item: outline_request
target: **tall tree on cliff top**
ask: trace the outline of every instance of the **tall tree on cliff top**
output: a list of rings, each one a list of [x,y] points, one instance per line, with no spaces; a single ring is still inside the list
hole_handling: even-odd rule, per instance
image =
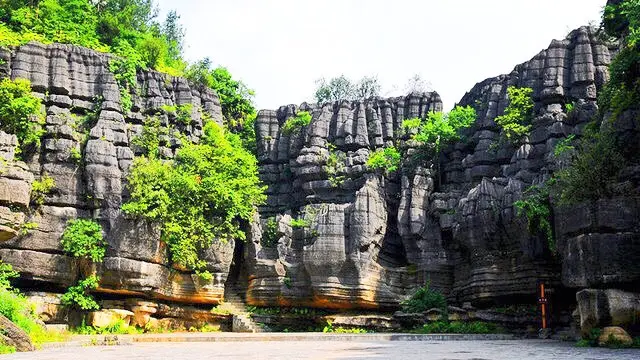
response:
[[[317,103],[321,103],[344,100],[360,100],[379,95],[381,87],[376,76],[368,76],[364,77],[355,83],[345,76],[341,75],[327,80],[324,77],[316,81],[316,90],[314,95]]]

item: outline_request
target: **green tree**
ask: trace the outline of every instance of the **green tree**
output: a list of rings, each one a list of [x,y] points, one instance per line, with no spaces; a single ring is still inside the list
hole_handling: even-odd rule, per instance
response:
[[[43,128],[44,122],[44,115],[41,109],[41,100],[31,94],[31,89],[30,82],[25,79],[20,79],[12,80],[5,78],[0,83],[0,129],[6,132],[17,136],[19,143],[19,150],[24,151],[28,146],[40,146],[40,139],[45,132]]]
[[[199,251],[209,248],[214,240],[225,241],[232,238],[244,240],[245,235],[240,226],[240,221],[250,221],[256,206],[265,200],[264,189],[260,184],[257,174],[257,163],[255,157],[243,148],[239,136],[224,130],[212,121],[205,123],[203,136],[199,144],[186,142],[178,151],[174,160],[169,162],[147,157],[141,157],[135,160],[128,179],[131,196],[131,201],[122,207],[126,213],[160,222],[162,230],[162,240],[168,244],[173,263],[198,271],[205,269],[205,263],[199,257]]]
[[[533,117],[533,113],[534,103],[532,97],[533,89],[529,88],[521,88],[510,86],[507,89],[509,103],[504,111],[503,115],[497,117],[493,120],[499,125],[507,139],[513,143],[517,143],[521,141],[523,137],[527,136],[531,128],[531,124]]]
[[[316,81],[315,101],[318,103],[330,102],[344,100],[360,100],[379,95],[381,86],[376,76],[366,76],[355,83],[344,75],[340,75],[329,80],[322,78]]]

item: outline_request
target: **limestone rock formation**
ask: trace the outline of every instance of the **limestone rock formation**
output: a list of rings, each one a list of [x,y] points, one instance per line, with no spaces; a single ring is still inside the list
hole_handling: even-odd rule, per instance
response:
[[[247,228],[247,242],[218,242],[202,254],[214,279],[207,282],[170,264],[166,244],[160,242],[159,225],[123,216],[120,207],[127,200],[126,177],[134,157],[142,151],[132,143],[147,116],[158,116],[163,124],[173,124],[194,141],[202,134],[202,112],[222,123],[221,109],[216,93],[190,85],[186,80],[150,71],[138,71],[132,111],[123,111],[118,85],[108,66],[111,56],[75,46],[28,44],[11,51],[0,50],[0,76],[29,78],[46,111],[46,132],[40,150],[15,161],[16,137],[0,132],[0,258],[20,272],[19,287],[52,293],[34,294],[49,322],[61,322],[59,293],[76,283],[84,268],[63,252],[59,240],[68,219],[93,218],[101,223],[109,246],[104,261],[96,266],[104,308],[130,311],[132,323],[165,328],[191,327],[217,320],[223,329],[231,326],[229,318],[175,303],[216,304],[227,294],[245,290],[248,303],[269,306],[302,306],[339,309],[392,309],[427,282],[457,304],[467,303],[480,308],[493,305],[532,304],[537,300],[536,283],[545,282],[557,307],[579,307],[581,320],[587,326],[606,326],[614,314],[628,314],[629,302],[611,300],[615,291],[626,291],[634,299],[640,282],[639,198],[627,196],[552,209],[557,253],[552,252],[545,234],[529,232],[526,218],[518,214],[513,205],[529,186],[545,181],[564,164],[553,153],[558,142],[572,134],[580,138],[586,125],[598,111],[596,96],[608,78],[607,68],[613,52],[590,27],[576,30],[508,73],[479,82],[458,103],[475,109],[479,117],[457,143],[446,147],[435,161],[418,159],[408,132],[402,128],[402,121],[444,109],[436,92],[384,99],[284,106],[275,111],[261,110],[256,121],[257,155],[268,198]],[[494,120],[506,109],[508,86],[532,87],[535,115],[530,135],[519,145],[499,141],[500,129]],[[399,171],[388,174],[369,170],[365,163],[373,152],[393,144],[406,151]],[[635,111],[628,111],[615,124],[635,152],[640,132]],[[31,201],[31,183],[47,175],[57,184],[40,205]],[[191,124],[183,125],[161,107],[193,103]],[[282,129],[286,121],[300,111],[311,112],[311,124],[286,134]],[[617,187],[640,189],[640,169],[632,166],[625,170]],[[169,137],[160,152],[171,159],[180,141]],[[77,120],[87,117],[85,135]],[[81,150],[83,161],[77,162],[72,155]],[[612,311],[611,303],[623,304]]]
[[[632,254],[626,261],[585,243],[585,251],[568,250],[564,238],[579,236],[580,231],[565,231],[566,227],[578,226],[579,222],[565,224],[562,212],[555,218],[561,256],[553,256],[544,234],[530,234],[525,217],[517,215],[513,204],[530,185],[544,182],[562,163],[553,154],[557,142],[572,134],[581,135],[585,125],[597,113],[596,96],[607,79],[612,50],[600,40],[594,30],[584,27],[570,33],[565,40],[555,41],[531,60],[515,67],[511,73],[481,81],[458,104],[472,106],[478,114],[477,120],[460,141],[444,150],[437,164],[404,160],[401,172],[390,177],[370,172],[365,167],[368,156],[375,150],[390,144],[406,145],[407,135],[399,130],[404,119],[423,117],[428,111],[441,110],[442,106],[436,93],[412,94],[404,98],[281,107],[278,111],[260,111],[256,124],[261,177],[269,187],[267,205],[261,208],[259,226],[254,226],[247,253],[249,280],[247,297],[251,303],[264,305],[291,304],[324,307],[391,307],[427,281],[458,303],[471,302],[475,305],[536,301],[536,283],[543,281],[560,296],[564,289],[589,286],[595,283],[578,279],[602,276],[630,264],[612,283],[637,284],[636,266],[640,253],[636,246],[637,235],[628,234],[633,219],[637,219],[637,211],[631,209],[616,225],[621,235],[617,236],[620,253]],[[499,141],[500,129],[493,119],[502,114],[508,103],[507,90],[509,86],[532,87],[535,116],[530,136],[519,146]],[[298,111],[311,111],[311,125],[291,134],[282,133],[283,123]],[[272,217],[278,224],[277,245],[265,246],[264,235],[267,223]],[[589,269],[592,256],[603,260],[601,268]],[[290,227],[292,218],[297,226],[304,218],[303,229]],[[574,104],[574,110],[568,113],[566,104]]]
[[[42,98],[46,113],[46,129],[41,148],[21,161],[14,161],[14,150],[17,144],[15,136],[0,132],[0,259],[12,265],[28,288],[44,288],[61,292],[77,281],[80,270],[76,261],[62,252],[60,238],[68,220],[76,218],[95,218],[102,226],[109,245],[105,261],[96,268],[101,280],[98,291],[110,294],[138,295],[170,301],[216,304],[221,300],[233,252],[233,243],[215,246],[207,258],[210,267],[216,274],[212,283],[202,284],[190,274],[170,267],[166,246],[158,240],[160,235],[156,225],[123,216],[120,207],[128,196],[125,188],[126,176],[134,157],[141,151],[131,140],[141,133],[143,121],[149,116],[159,116],[163,125],[172,124],[195,140],[201,135],[203,113],[221,124],[222,120],[220,104],[215,92],[189,84],[186,80],[150,71],[140,71],[137,75],[137,88],[133,94],[133,106],[130,112],[123,111],[118,85],[109,68],[110,55],[71,45],[30,43],[10,51],[0,49],[0,58],[4,59],[0,73],[11,78],[30,79],[35,95]],[[55,181],[54,191],[46,195],[42,205],[30,203],[31,182],[46,175]],[[192,118],[189,125],[181,124],[160,107],[193,104]],[[167,157],[172,157],[176,147],[176,139],[169,139],[161,152]],[[38,227],[23,234],[24,223],[35,223]],[[72,156],[73,151],[82,151],[82,161],[75,161]],[[83,121],[87,128],[81,129],[78,124]],[[86,145],[81,140],[87,136]]]
[[[20,328],[0,313],[0,344],[2,344],[15,347],[15,350],[21,352],[31,351],[35,350],[35,348],[31,341],[30,337]]]

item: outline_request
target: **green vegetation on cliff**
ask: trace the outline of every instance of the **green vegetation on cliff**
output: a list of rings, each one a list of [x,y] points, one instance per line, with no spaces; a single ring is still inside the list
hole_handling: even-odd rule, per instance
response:
[[[61,237],[61,243],[64,251],[77,258],[85,258],[94,262],[101,262],[105,256],[107,243],[103,238],[102,232],[102,228],[96,221],[89,219],[75,219],[69,221]]]
[[[503,115],[496,117],[494,120],[500,127],[507,140],[515,144],[519,143],[523,138],[529,134],[532,124],[534,103],[532,97],[533,89],[529,88],[520,88],[513,86],[508,86],[507,91],[509,101],[508,105],[504,111]]]
[[[311,122],[312,118],[311,114],[307,111],[300,111],[294,116],[286,120],[282,127],[282,133],[288,136],[292,135],[298,132],[302,128],[309,125]]]
[[[417,127],[418,131],[412,138],[420,144],[423,148],[428,149],[432,156],[437,156],[444,145],[449,144],[460,139],[460,131],[471,126],[475,122],[477,115],[475,109],[469,106],[463,107],[457,106],[448,113],[436,112],[431,112],[424,121],[420,119],[411,119],[403,121],[403,127],[409,129]]]
[[[44,115],[41,109],[41,100],[31,94],[31,85],[29,81],[25,79],[20,79],[12,80],[5,78],[0,83],[0,130],[16,135],[19,143],[18,152],[23,152],[30,146],[39,146],[41,138],[45,132],[43,128],[44,122]]]
[[[174,11],[170,11],[164,21],[157,21],[158,10],[154,0],[48,0],[34,1],[0,0],[0,47],[18,46],[33,40],[45,43],[55,42],[79,45],[103,52],[109,52],[118,55],[109,64],[120,88],[123,111],[129,111],[133,105],[132,94],[136,92],[136,72],[141,69],[152,69],[174,76],[184,76],[199,85],[215,90],[219,96],[226,123],[232,131],[242,134],[244,144],[250,150],[254,145],[253,122],[255,111],[252,101],[254,93],[242,82],[234,79],[225,67],[214,68],[208,58],[189,65],[182,56],[184,30],[179,22],[180,16]],[[22,139],[26,145],[37,140],[31,137]],[[30,110],[33,106],[25,104],[18,109]],[[0,118],[0,123],[6,122]],[[20,137],[22,133],[15,133]]]
[[[556,173],[553,191],[559,193],[557,197],[561,203],[572,203],[597,199],[616,195],[629,194],[629,189],[615,185],[622,170],[627,166],[637,163],[640,159],[636,148],[637,138],[633,131],[622,131],[619,125],[620,117],[628,110],[637,110],[640,102],[640,2],[633,0],[626,0],[607,6],[604,11],[602,25],[607,35],[620,40],[620,50],[613,60],[609,67],[610,78],[598,95],[599,116],[587,126],[583,136],[572,145],[576,151],[569,152],[568,166]]]
[[[257,163],[255,157],[243,148],[239,136],[223,129],[213,121],[206,121],[204,128],[204,133],[198,145],[185,140],[172,161],[160,160],[154,156],[143,156],[136,159],[128,178],[131,201],[121,207],[126,213],[160,222],[162,229],[161,239],[167,243],[174,263],[192,270],[205,271],[206,263],[200,258],[200,252],[208,248],[214,240],[223,241],[234,238],[244,240],[245,234],[241,228],[241,221],[250,221],[257,205],[266,200],[257,175]]]
[[[391,173],[397,170],[400,165],[401,158],[401,154],[394,146],[389,146],[384,148],[377,150],[371,154],[366,164],[369,169],[374,170],[381,170],[386,173]]]

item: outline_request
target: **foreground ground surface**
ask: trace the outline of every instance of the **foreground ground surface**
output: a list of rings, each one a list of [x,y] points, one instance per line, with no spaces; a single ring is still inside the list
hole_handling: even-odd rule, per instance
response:
[[[224,342],[164,343],[137,343],[130,345],[110,346],[72,347],[45,350],[34,353],[25,353],[0,356],[1,359],[78,360],[122,359],[278,359],[427,359],[450,360],[554,359],[580,359],[599,360],[622,359],[636,360],[640,358],[640,350],[616,350],[592,348],[577,348],[571,343],[551,341],[527,340],[503,341],[403,341],[369,342],[336,340],[338,341],[270,341]]]

